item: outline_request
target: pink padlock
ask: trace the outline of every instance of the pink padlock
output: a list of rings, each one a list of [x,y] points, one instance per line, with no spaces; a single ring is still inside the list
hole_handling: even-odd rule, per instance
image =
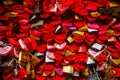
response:
[[[0,43],[0,45],[3,45],[4,44],[1,40]]]
[[[50,51],[46,51],[46,56],[51,59],[55,59],[55,57],[54,52]]]
[[[18,41],[20,45],[23,50],[28,51],[28,49],[26,45],[22,39],[19,39]]]
[[[112,28],[115,29],[120,29],[120,23],[117,23],[113,25]]]
[[[101,35],[105,34],[107,31],[108,30],[102,30],[104,31],[99,31],[98,34]]]
[[[67,44],[68,43],[64,42],[61,44],[55,43],[54,45],[56,49],[60,50],[64,49],[67,45]]]
[[[63,73],[62,68],[55,68],[56,73],[61,76],[63,75]]]
[[[47,49],[50,50],[54,50],[55,48],[54,44],[47,44]]]
[[[98,71],[103,71],[105,68],[105,63],[101,64],[103,65],[98,65],[97,68]]]
[[[88,25],[87,23],[88,27],[94,29],[98,29],[99,28],[99,24],[97,23],[88,23]]]
[[[13,53],[16,58],[18,58],[19,55],[17,50],[15,46],[13,49]]]
[[[0,46],[0,56],[4,56],[8,55],[10,51],[11,51],[13,46],[11,45],[4,45],[4,44]]]
[[[17,22],[21,25],[27,25],[29,22],[29,20],[20,20]]]

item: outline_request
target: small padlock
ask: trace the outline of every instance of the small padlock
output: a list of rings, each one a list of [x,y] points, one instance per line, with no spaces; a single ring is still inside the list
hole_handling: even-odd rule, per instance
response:
[[[117,80],[115,78],[115,74],[116,74],[114,70],[112,70],[112,65],[111,67],[112,61],[111,62],[112,58],[109,54],[108,59],[106,63],[105,76],[105,80]]]
[[[90,73],[87,78],[87,80],[100,80],[98,73],[99,72],[95,72],[97,71],[93,68],[94,72],[91,76]]]
[[[40,4],[38,2],[37,4],[34,8],[34,12],[36,13],[40,13]]]
[[[40,20],[37,22],[32,24],[31,27],[32,28],[42,26],[44,24],[44,20]]]
[[[18,78],[18,71],[21,66],[17,64],[16,65],[13,71],[14,78]],[[16,61],[17,63],[17,60]]]

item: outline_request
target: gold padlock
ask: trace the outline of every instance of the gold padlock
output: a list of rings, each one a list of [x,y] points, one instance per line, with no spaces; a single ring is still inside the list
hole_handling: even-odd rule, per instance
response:
[[[4,0],[3,3],[5,5],[9,5],[13,4],[13,1],[11,0]]]
[[[65,53],[66,58],[68,56],[70,56],[76,54],[74,53],[73,53],[69,50],[68,49]]]
[[[100,13],[96,11],[97,12],[91,12],[90,15],[92,17],[98,17],[102,14]]]
[[[87,31],[88,30],[88,26],[87,25],[83,25],[85,26],[78,28],[79,31]]]
[[[17,17],[18,15],[18,13],[14,12],[9,12],[5,13],[5,16],[13,18],[11,17]]]
[[[35,70],[33,70],[35,69],[31,70],[31,79],[35,79]]]
[[[76,16],[75,14],[75,20],[76,20],[80,19],[77,14]]]
[[[19,62],[22,63],[26,63],[30,61],[30,57],[29,53],[24,51],[20,51],[19,56]]]
[[[26,71],[29,76],[31,72],[31,65],[29,61],[26,66]]]
[[[117,2],[110,2],[110,7],[113,7],[120,6]]]
[[[63,71],[64,73],[73,74],[74,73],[74,69],[72,65],[67,65],[69,66],[63,66]]]
[[[32,35],[30,35],[30,37],[36,40],[40,40],[40,38],[36,36]]]
[[[116,59],[112,59],[112,64],[115,66],[120,66],[120,58]]]
[[[36,56],[32,56],[31,59],[31,64],[34,68],[40,61],[40,59]]]
[[[105,75],[107,79],[108,80],[112,80],[113,77],[115,77],[115,75],[114,71],[113,71],[111,66],[108,66],[105,71]]]
[[[108,35],[113,36],[114,34],[114,30],[110,29],[108,29],[107,34]]]
[[[80,31],[76,30],[78,31],[73,31],[72,34],[74,35],[78,35],[79,37],[83,37],[84,36],[84,32]]]
[[[29,3],[25,2],[25,0],[23,1],[23,5],[26,7],[28,7],[28,4]]]
[[[74,41],[72,37],[70,35],[67,39],[68,42],[71,43]]]
[[[50,76],[55,76],[55,72],[54,70]],[[43,76],[48,76],[44,71],[42,75]]]
[[[90,75],[88,74],[92,74],[92,73],[87,67],[83,70],[82,74],[86,76]]]

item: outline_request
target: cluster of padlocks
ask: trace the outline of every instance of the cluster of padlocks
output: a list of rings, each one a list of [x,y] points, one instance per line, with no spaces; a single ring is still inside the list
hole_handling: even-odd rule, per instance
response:
[[[0,69],[1,79],[6,80],[119,80],[120,78],[120,20],[120,4],[119,0],[1,0],[0,3]]]

